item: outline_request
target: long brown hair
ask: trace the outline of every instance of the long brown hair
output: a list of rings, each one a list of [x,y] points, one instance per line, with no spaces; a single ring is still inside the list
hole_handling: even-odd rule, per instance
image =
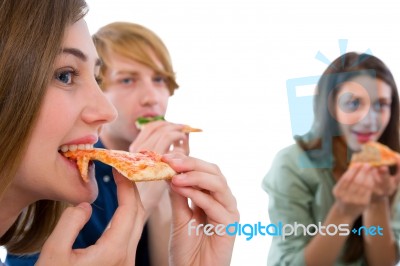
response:
[[[122,56],[139,62],[149,67],[155,71],[165,76],[167,80],[167,85],[171,96],[179,86],[177,83],[169,52],[162,40],[151,30],[141,25],[128,22],[113,22],[99,29],[98,32],[93,35],[93,39],[98,53],[103,62],[100,71],[100,77],[104,82],[102,89],[106,89],[107,80],[103,80],[109,64],[110,51]],[[149,55],[148,49],[152,50],[162,65],[163,69],[158,66]]]
[[[87,13],[87,7],[84,0],[59,0],[55,1],[43,0],[0,0],[0,133],[0,200],[11,183],[19,166],[30,139],[31,132],[36,122],[41,105],[52,74],[54,61],[60,50],[66,27],[81,19]],[[31,205],[20,215],[16,221],[0,239],[0,245],[5,245],[9,253],[30,253],[39,250],[48,234],[52,231],[65,205],[49,200],[41,200]]]
[[[310,132],[303,136],[299,136],[295,137],[296,141],[306,152],[307,156],[321,168],[332,168],[333,171],[337,170],[341,172],[347,169],[350,154],[347,150],[347,146],[340,137],[341,132],[337,121],[328,107],[333,102],[342,83],[361,75],[368,75],[386,82],[391,88],[392,101],[391,108],[391,116],[388,124],[378,141],[388,146],[395,151],[400,152],[399,127],[399,98],[396,84],[390,71],[386,65],[377,57],[367,54],[360,54],[351,52],[342,55],[329,65],[321,77],[317,85],[317,90],[314,102],[314,122]],[[346,262],[351,262],[356,260],[363,256],[363,237],[351,234],[346,243],[346,248],[342,259]],[[361,216],[355,220],[354,227],[358,229],[362,224]]]

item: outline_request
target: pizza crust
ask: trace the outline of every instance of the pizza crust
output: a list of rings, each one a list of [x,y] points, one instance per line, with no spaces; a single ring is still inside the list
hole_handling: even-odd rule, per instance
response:
[[[196,128],[194,128],[188,125],[185,125],[182,130],[183,133],[191,133],[198,132],[202,132],[202,129]]]
[[[149,166],[138,172],[134,173],[121,169],[115,168],[116,170],[129,179],[136,182],[148,181],[165,180],[170,180],[176,173],[168,164],[161,162],[160,162],[152,166]]]

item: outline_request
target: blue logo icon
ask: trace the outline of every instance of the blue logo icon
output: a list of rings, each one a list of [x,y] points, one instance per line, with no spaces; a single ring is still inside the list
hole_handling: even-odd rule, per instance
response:
[[[320,75],[310,76],[288,79],[286,83],[289,109],[292,133],[293,136],[306,134],[311,128],[314,120],[314,113],[313,104],[315,94],[314,90],[316,89],[317,84],[321,78],[328,78],[328,74],[324,76]],[[332,160],[327,160],[324,162],[319,162],[316,166],[315,162],[311,165],[305,154],[300,159],[300,165],[304,168],[328,168],[332,167]],[[340,56],[346,53],[348,41],[347,39],[338,39],[339,44]],[[332,63],[324,54],[318,51],[315,57],[318,60],[328,65]],[[303,87],[314,88],[313,93],[301,93]],[[371,49],[367,49],[364,54],[372,55]],[[342,57],[343,63],[344,65],[344,57]],[[373,70],[372,76],[374,76],[374,72]],[[340,74],[332,74],[336,76]]]

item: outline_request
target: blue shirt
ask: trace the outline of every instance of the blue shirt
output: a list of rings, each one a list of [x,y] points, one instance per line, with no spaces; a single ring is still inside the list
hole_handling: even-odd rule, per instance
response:
[[[113,178],[112,171],[112,167],[97,161],[95,161],[96,180],[98,185],[99,193],[97,198],[92,205],[92,215],[89,221],[83,228],[77,238],[72,248],[85,248],[96,243],[107,226],[118,206],[117,197],[116,185]],[[141,238],[139,242],[136,254],[136,265],[141,266],[145,266],[150,265],[150,259],[148,247],[148,238],[147,225],[145,225]],[[10,266],[33,266],[36,262],[38,258],[38,254],[27,256],[18,256],[9,254],[6,259],[6,263]],[[100,140],[93,146],[96,148],[105,148]]]

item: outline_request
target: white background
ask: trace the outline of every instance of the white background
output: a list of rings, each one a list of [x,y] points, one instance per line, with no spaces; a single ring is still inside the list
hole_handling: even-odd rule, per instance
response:
[[[162,38],[170,51],[180,88],[171,99],[167,116],[169,120],[203,128],[205,132],[191,135],[191,155],[218,164],[226,177],[237,200],[241,216],[241,223],[269,223],[267,210],[268,198],[260,185],[277,151],[293,142],[286,88],[286,80],[293,78],[320,75],[327,65],[315,59],[315,55],[319,51],[332,61],[340,55],[338,39],[348,39],[347,51],[363,52],[369,49],[389,66],[398,81],[400,68],[400,29],[399,4],[391,0],[371,1],[294,1],[240,0],[167,1],[155,0],[87,0],[91,10],[86,18],[91,34],[105,24],[116,21],[129,21],[141,24],[151,29]],[[231,265],[265,265],[271,238],[258,236],[249,241],[242,236],[237,238]]]

